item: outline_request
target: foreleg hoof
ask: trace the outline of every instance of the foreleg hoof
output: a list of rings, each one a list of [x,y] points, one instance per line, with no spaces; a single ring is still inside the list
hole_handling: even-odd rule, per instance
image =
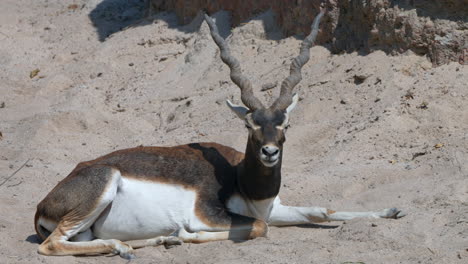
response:
[[[120,257],[122,257],[123,259],[130,260],[134,259],[137,257],[132,253],[134,252],[121,252],[119,253]]]
[[[396,208],[388,208],[390,209],[385,209],[380,212],[378,216],[381,218],[398,219],[403,217],[406,216],[406,213]]]

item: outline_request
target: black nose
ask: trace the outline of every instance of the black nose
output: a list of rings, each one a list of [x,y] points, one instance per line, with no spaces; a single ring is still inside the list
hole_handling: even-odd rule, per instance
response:
[[[264,155],[269,156],[273,156],[277,154],[278,154],[279,150],[279,148],[274,146],[270,146],[272,145],[268,146],[263,146],[261,150]]]

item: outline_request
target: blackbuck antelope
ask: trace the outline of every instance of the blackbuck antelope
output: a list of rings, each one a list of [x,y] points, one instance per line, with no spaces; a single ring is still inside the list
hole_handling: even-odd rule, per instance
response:
[[[44,240],[37,252],[46,255],[75,255],[118,254],[124,258],[133,258],[133,249],[159,245],[171,246],[185,242],[200,243],[219,240],[246,240],[267,235],[268,225],[277,226],[347,220],[360,217],[375,218],[398,218],[404,215],[395,208],[371,212],[340,212],[318,207],[293,207],[283,205],[278,196],[281,180],[282,149],[289,120],[289,115],[298,102],[298,96],[291,92],[301,79],[301,69],[309,59],[309,51],[315,40],[321,18],[324,13],[323,9],[313,22],[311,34],[302,42],[299,55],[293,60],[288,77],[282,82],[280,96],[268,109],[254,96],[251,82],[243,75],[238,61],[232,56],[224,39],[219,35],[217,27],[209,16],[205,16],[213,38],[219,48],[222,61],[229,66],[231,79],[241,90],[241,99],[245,107],[227,102],[228,106],[245,124],[249,132],[245,155],[229,147],[213,143],[195,143],[173,147],[140,147],[117,151],[91,161],[81,163],[39,203],[35,217],[35,228],[38,236]]]

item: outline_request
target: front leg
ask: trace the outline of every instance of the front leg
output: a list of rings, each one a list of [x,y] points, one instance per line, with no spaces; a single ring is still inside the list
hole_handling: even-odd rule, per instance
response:
[[[268,222],[269,225],[274,226],[296,225],[301,224],[318,223],[330,221],[341,221],[350,220],[356,218],[390,218],[397,219],[406,215],[396,208],[385,209],[380,211],[370,212],[337,212],[326,208],[316,207],[295,207],[282,205],[280,199],[277,197],[274,203]]]

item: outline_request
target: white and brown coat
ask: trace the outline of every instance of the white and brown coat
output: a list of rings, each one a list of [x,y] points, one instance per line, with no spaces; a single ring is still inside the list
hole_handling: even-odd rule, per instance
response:
[[[253,94],[251,82],[241,73],[239,62],[230,54],[225,41],[219,36],[215,23],[206,15],[213,38],[220,49],[222,60],[231,68],[231,79],[242,91],[241,99],[246,107],[234,105],[228,101],[228,105],[244,122],[249,131],[245,154],[228,147],[213,143],[196,143],[173,147],[141,147],[117,151],[91,161],[81,163],[39,203],[35,217],[35,228],[38,235],[43,241],[38,250],[41,255],[75,255],[118,254],[125,258],[133,258],[133,249],[148,246],[164,245],[171,246],[186,242],[198,243],[219,240],[245,240],[267,235],[268,225],[287,225],[346,220],[358,217],[397,218],[404,215],[395,208],[372,212],[340,212],[318,207],[293,207],[282,205],[278,195],[281,183],[281,169],[283,146],[290,113],[298,101],[292,90],[301,79],[301,68],[309,59],[309,49],[313,45],[323,10],[317,16],[312,27],[312,32],[303,42],[299,56],[292,63],[290,76],[282,82],[280,97],[267,109]]]

